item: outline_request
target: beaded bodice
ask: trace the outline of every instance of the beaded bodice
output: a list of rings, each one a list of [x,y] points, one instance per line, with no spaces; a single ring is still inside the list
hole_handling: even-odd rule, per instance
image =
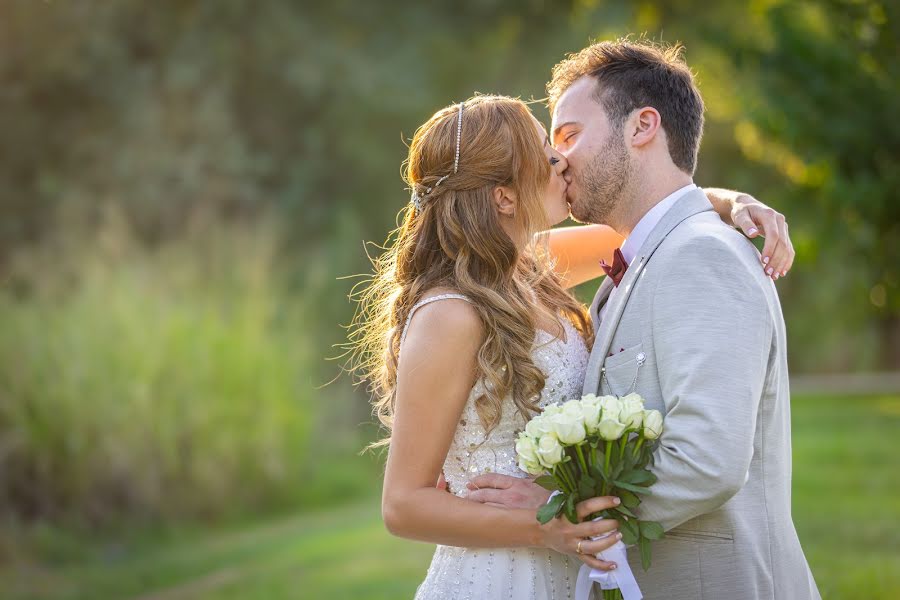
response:
[[[496,427],[487,435],[476,410],[476,401],[485,391],[483,380],[478,380],[471,390],[458,424],[444,463],[443,472],[450,492],[462,497],[467,493],[466,482],[479,475],[492,472],[519,477],[528,477],[518,467],[514,441],[527,422],[516,406],[511,395],[504,398],[501,407],[501,418]],[[558,338],[543,330],[537,330],[532,358],[536,365],[545,374],[546,382],[537,405],[541,407],[580,397],[589,354],[581,335],[566,318],[561,320],[565,333],[565,339]],[[407,324],[418,307],[427,303],[447,298],[468,299],[459,294],[442,294],[419,302],[410,312]]]

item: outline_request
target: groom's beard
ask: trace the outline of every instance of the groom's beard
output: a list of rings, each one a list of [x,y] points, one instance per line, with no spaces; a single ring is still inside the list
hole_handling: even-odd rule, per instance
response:
[[[610,217],[621,211],[622,203],[625,199],[626,191],[634,170],[620,132],[612,132],[606,142],[598,151],[582,173],[578,186],[580,193],[579,199],[571,204],[571,215],[577,222],[599,224],[610,224]]]

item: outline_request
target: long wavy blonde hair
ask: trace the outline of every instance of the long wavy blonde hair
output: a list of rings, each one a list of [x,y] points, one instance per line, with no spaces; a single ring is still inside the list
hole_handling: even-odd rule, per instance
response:
[[[469,297],[482,322],[485,336],[477,355],[477,377],[483,377],[485,393],[476,399],[476,411],[488,434],[500,421],[502,399],[511,394],[517,408],[527,420],[539,410],[537,403],[545,383],[545,376],[532,360],[538,315],[569,318],[589,345],[592,330],[585,307],[566,291],[551,268],[545,242],[534,234],[547,227],[543,198],[551,172],[528,107],[518,99],[480,94],[464,102],[458,171],[454,173],[459,105],[455,104],[438,111],[415,132],[409,151],[404,178],[411,189],[423,196],[421,212],[409,204],[398,229],[392,232],[383,254],[372,261],[376,272],[361,289],[350,295],[360,303],[350,328],[351,370],[370,384],[375,414],[389,434],[367,448],[388,445],[392,427],[401,336],[410,310],[430,289],[448,288]],[[508,186],[518,194],[516,217],[527,238],[522,252],[501,226],[492,196],[495,186]]]

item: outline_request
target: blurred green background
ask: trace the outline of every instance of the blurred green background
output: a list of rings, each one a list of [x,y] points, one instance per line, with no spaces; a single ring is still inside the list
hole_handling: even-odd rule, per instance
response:
[[[399,175],[408,138],[436,109],[480,91],[540,99],[552,65],[593,40],[634,33],[684,45],[709,109],[697,184],[746,190],[787,215],[798,254],[793,271],[778,284],[788,324],[791,372],[805,376],[794,397],[794,508],[801,539],[825,598],[900,598],[900,477],[896,468],[900,353],[900,124],[895,116],[900,89],[900,7],[876,0],[700,2],[462,0],[455,3],[377,2],[1,0],[0,5],[0,597],[17,599],[188,598],[410,598],[428,565],[432,546],[389,538],[380,521],[378,503],[383,456],[356,454],[375,434],[365,394],[340,373],[344,328],[354,312],[347,293],[369,268],[364,241],[383,242],[408,198]],[[880,372],[881,394],[867,384],[836,387],[844,374]],[[548,123],[546,108],[535,103],[536,116]]]

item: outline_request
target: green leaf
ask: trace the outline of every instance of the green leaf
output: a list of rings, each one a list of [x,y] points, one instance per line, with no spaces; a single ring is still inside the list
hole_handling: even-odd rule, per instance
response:
[[[615,462],[611,467],[609,478],[613,480],[619,477],[622,472],[624,468],[624,464],[621,462]]]
[[[613,480],[613,485],[626,490],[641,494],[649,495],[650,491],[648,488],[634,485],[624,482],[620,480]]]
[[[652,443],[647,443],[642,447],[640,459],[635,463],[640,468],[646,468],[652,461],[655,451],[658,447],[660,441],[656,440]]]
[[[637,518],[635,514],[629,509],[623,505],[618,505],[614,510],[617,512],[632,518]]]
[[[631,545],[637,543],[639,536],[639,527],[636,520],[630,519],[623,519],[619,521],[619,529],[622,534],[622,542],[627,545]]]
[[[560,484],[557,482],[556,478],[550,475],[541,475],[534,480],[534,484],[535,483],[546,489],[551,491],[560,490],[561,488]]]
[[[549,502],[538,509],[537,514],[537,519],[541,524],[545,524],[556,517],[567,498],[567,494],[558,494],[552,498]]]
[[[578,521],[577,513],[575,507],[575,498],[574,494],[568,495],[565,505],[565,513],[568,519],[571,523],[576,524],[580,521]]]
[[[594,480],[588,477],[584,477],[578,481],[578,491],[582,499],[592,498],[595,495],[594,490]]]
[[[589,470],[595,481],[608,481],[608,478],[600,467],[596,465],[589,467]]]
[[[649,540],[642,537],[639,541],[640,550],[642,566],[645,571],[648,570],[651,564],[651,544]]]
[[[643,485],[648,486],[653,484],[657,479],[655,475],[646,469],[633,469],[622,474],[618,479],[624,482],[637,485]]]
[[[604,509],[604,510],[593,513],[587,516],[583,521],[584,522],[593,520],[598,517],[606,519],[612,518],[617,520],[621,518],[621,517],[615,514],[612,509]]]
[[[664,531],[662,527],[658,522],[648,521],[643,521],[639,523],[639,527],[641,536],[651,540],[658,540],[664,538]]]
[[[578,485],[578,491],[579,497],[581,500],[590,498],[594,496],[593,488],[589,486],[582,479]]]
[[[641,502],[640,498],[635,494],[627,490],[619,490],[617,494],[616,494],[620,499],[623,505],[631,509],[636,508]]]

